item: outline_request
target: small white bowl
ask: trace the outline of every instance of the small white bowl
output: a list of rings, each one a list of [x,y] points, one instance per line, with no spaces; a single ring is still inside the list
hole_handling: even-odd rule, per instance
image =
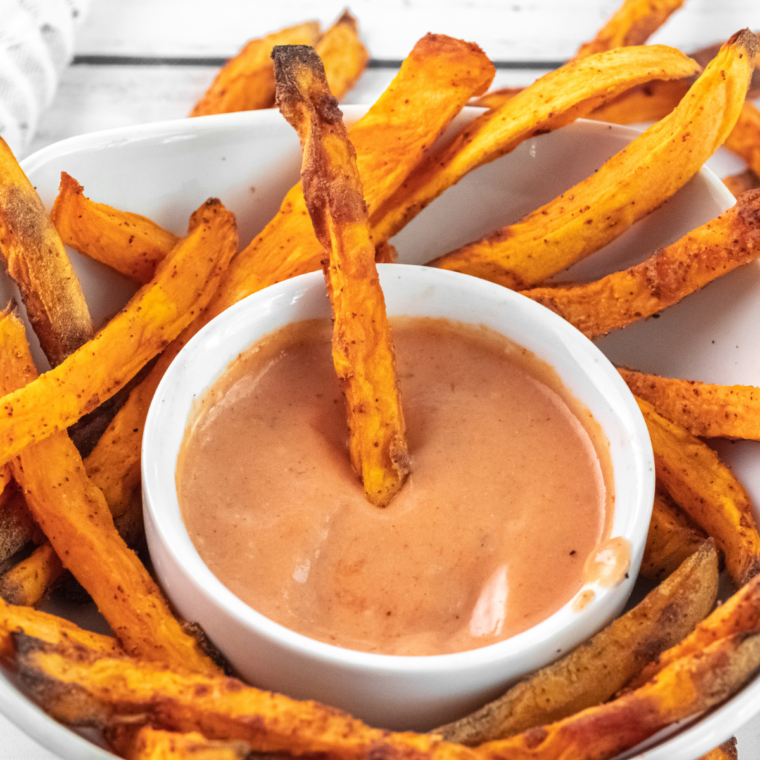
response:
[[[233,359],[262,336],[291,322],[330,315],[322,274],[317,272],[286,281],[251,296],[216,318],[190,341],[171,366],[157,390],[146,423],[142,455],[146,534],[155,570],[168,596],[185,619],[198,622],[235,668],[248,682],[298,698],[315,699],[348,711],[374,725],[390,728],[425,730],[458,717],[491,698],[519,676],[549,662],[582,641],[620,613],[632,589],[644,549],[651,512],[654,484],[653,456],[646,427],[634,399],[612,365],[595,346],[564,320],[528,299],[495,284],[449,271],[405,265],[380,265],[379,270],[389,315],[444,317],[464,323],[483,324],[503,334],[551,365],[569,389],[591,412],[609,439],[616,499],[610,537],[624,536],[632,546],[629,576],[610,589],[593,584],[594,599],[579,611],[573,611],[573,599],[540,624],[507,640],[478,649],[448,655],[405,657],[373,654],[348,650],[307,638],[269,620],[234,596],[207,568],[191,542],[181,517],[175,482],[177,458],[194,400],[209,388]]]

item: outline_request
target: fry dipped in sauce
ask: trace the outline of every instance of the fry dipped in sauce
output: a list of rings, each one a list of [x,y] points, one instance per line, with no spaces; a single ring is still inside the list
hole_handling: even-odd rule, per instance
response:
[[[361,181],[357,169],[355,151],[348,138],[341,114],[327,84],[322,63],[313,49],[305,46],[277,46],[273,51],[276,80],[277,104],[284,116],[299,134],[303,151],[302,180],[306,203],[317,237],[325,251],[323,267],[334,320],[332,348],[333,363],[346,398],[351,462],[364,487],[366,497],[374,506],[385,507],[400,489],[409,471],[409,459],[404,420],[397,383],[394,352],[383,297],[375,264],[375,248],[370,235]]]

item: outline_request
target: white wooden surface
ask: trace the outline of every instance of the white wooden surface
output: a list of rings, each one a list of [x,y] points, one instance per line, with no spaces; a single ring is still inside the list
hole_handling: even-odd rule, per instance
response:
[[[303,20],[317,18],[327,26],[345,7],[345,0],[183,0],[92,0],[91,12],[77,30],[76,61],[63,74],[55,100],[43,117],[28,153],[68,137],[112,127],[184,117],[214,77],[216,69],[208,60],[230,57],[246,39]],[[443,33],[477,42],[499,66],[494,86],[525,85],[546,71],[546,66],[570,57],[581,42],[591,37],[618,4],[616,0],[354,0],[350,9],[360,21],[363,37],[379,67],[368,70],[346,102],[372,102],[394,76],[393,62],[404,58],[417,39],[427,32]],[[692,50],[719,40],[746,26],[760,31],[760,0],[689,0],[650,41]],[[40,747],[0,715],[0,760],[55,760],[55,755]],[[754,722],[738,733],[741,760],[760,758],[760,723]],[[721,176],[739,169],[739,162],[723,153],[711,161]]]

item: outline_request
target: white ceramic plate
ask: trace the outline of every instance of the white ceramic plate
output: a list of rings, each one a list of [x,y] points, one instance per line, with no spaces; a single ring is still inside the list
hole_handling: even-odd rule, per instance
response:
[[[22,165],[48,207],[53,203],[62,169],[78,179],[92,199],[146,215],[177,233],[184,233],[190,213],[209,196],[217,196],[237,214],[243,246],[270,220],[286,190],[297,180],[301,154],[295,133],[276,111],[210,117],[122,129],[79,137],[51,146],[25,160]],[[528,141],[510,155],[478,170],[434,203],[394,240],[403,263],[422,263],[519,216],[549,200],[589,174],[636,135],[635,130],[580,121],[560,131]],[[614,362],[645,370],[709,381],[760,385],[760,352],[756,347],[760,310],[760,264],[739,269],[655,319],[649,319],[598,342]],[[703,171],[670,201],[599,254],[573,268],[568,277],[590,279],[643,260],[657,247],[671,242],[730,206],[734,200],[712,174]],[[697,721],[625,756],[649,760],[693,760],[731,735],[760,709],[760,680],[756,679],[726,704]],[[0,672],[0,711],[40,743],[68,760],[104,760],[113,756],[51,720],[23,696],[7,673]],[[104,319],[123,303],[133,288],[120,277],[73,254],[95,319]],[[760,503],[760,449],[754,442],[722,445],[722,452],[747,486],[756,503]],[[365,110],[361,107],[346,107],[347,119],[355,119]],[[14,289],[0,281],[0,298],[7,299]],[[70,613],[79,620],[91,612]]]

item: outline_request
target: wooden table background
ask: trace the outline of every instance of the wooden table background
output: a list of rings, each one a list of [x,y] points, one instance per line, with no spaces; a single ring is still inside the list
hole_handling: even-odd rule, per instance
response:
[[[245,40],[303,20],[316,18],[328,26],[346,6],[343,0],[109,0],[92,0],[89,13],[76,29],[75,59],[63,73],[54,101],[42,117],[27,154],[69,137],[103,129],[184,117],[215,76],[219,65],[239,49]],[[371,103],[382,92],[415,42],[427,32],[442,33],[477,42],[497,65],[494,87],[525,85],[574,54],[578,46],[593,35],[620,3],[616,0],[353,0],[349,10],[358,18],[364,40],[372,55],[371,65],[344,103]],[[760,31],[760,0],[689,0],[650,41],[679,47],[687,52],[724,39],[744,26]],[[55,760],[55,755],[43,749],[0,715],[0,760]],[[755,721],[738,733],[741,760],[760,758],[760,723]],[[743,164],[722,150],[709,163],[721,177],[741,169]]]

